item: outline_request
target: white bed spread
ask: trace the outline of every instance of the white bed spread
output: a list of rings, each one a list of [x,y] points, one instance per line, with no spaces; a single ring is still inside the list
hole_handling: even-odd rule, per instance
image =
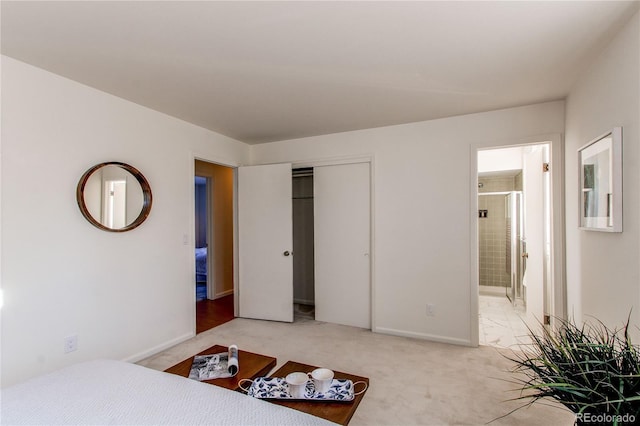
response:
[[[187,425],[326,425],[333,424],[323,419],[253,398],[237,392],[129,363],[109,360],[97,360],[74,365],[2,390],[1,401],[0,422],[5,425],[21,424],[40,425],[79,424],[104,425],[157,425],[164,424]]]

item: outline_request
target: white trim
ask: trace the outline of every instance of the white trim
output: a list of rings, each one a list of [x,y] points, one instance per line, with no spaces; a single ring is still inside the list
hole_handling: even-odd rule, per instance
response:
[[[4,304],[4,289],[2,281],[2,242],[2,207],[2,185],[0,185],[0,313]],[[0,137],[0,158],[2,158],[2,137]],[[2,69],[2,55],[0,55],[0,76]],[[2,165],[1,167],[2,162],[0,160],[0,176],[2,176]],[[2,120],[0,120],[0,135],[4,134],[1,132],[2,124]],[[2,104],[0,101],[0,117],[2,117],[1,110],[2,110],[1,106]],[[2,90],[0,84],[0,93]]]
[[[478,246],[478,223],[477,219],[478,213],[478,154],[479,148],[471,144],[469,157],[470,161],[469,167],[471,186],[469,193],[469,203],[471,211],[469,224],[470,246],[469,271],[470,295],[469,297],[470,305],[469,309],[470,315],[469,345],[476,347],[479,345],[479,277]]]
[[[567,314],[566,303],[565,249],[564,245],[565,239],[564,228],[565,224],[564,187],[564,140],[561,134],[556,133],[528,137],[519,139],[499,142],[493,141],[470,145],[470,183],[469,200],[470,210],[469,215],[470,221],[469,256],[470,274],[469,278],[470,286],[470,346],[479,346],[479,308],[478,255],[477,213],[478,207],[478,177],[477,166],[478,150],[499,149],[519,146],[549,143],[550,147],[551,182],[551,205],[552,237],[553,243],[551,249],[553,289],[549,309],[553,326],[554,318],[566,319]]]
[[[523,191],[497,191],[495,192],[484,192],[476,194],[479,196],[483,196],[488,195],[488,196],[493,195],[507,195],[511,194],[515,192],[517,193],[521,193]]]
[[[216,255],[216,248],[214,243],[215,239],[214,231],[213,210],[214,202],[212,194],[214,194],[215,188],[214,178],[211,176],[205,176],[206,182],[205,188],[206,194],[206,242],[207,248],[206,265],[207,269],[206,280],[206,295],[208,299],[215,299],[216,290],[214,277],[216,273],[213,260]],[[213,298],[209,297],[214,294]]]
[[[292,168],[316,167],[348,164],[363,163],[371,163],[374,155],[365,155],[363,156],[352,156],[338,157],[328,158],[313,160],[305,160],[297,162],[292,162]]]
[[[234,316],[238,316],[237,291],[237,284],[238,280],[237,269],[238,266],[237,261],[238,255],[237,246],[237,172],[238,162],[218,157],[190,151],[188,155],[189,159],[189,163],[188,168],[190,172],[188,178],[189,198],[189,215],[190,231],[185,235],[190,235],[190,242],[195,242],[195,183],[194,179],[195,173],[195,161],[198,160],[223,166],[228,167],[233,169],[233,205],[234,265],[233,290],[231,290],[234,294]],[[188,285],[192,287],[193,293],[191,308],[192,325],[193,335],[196,335],[196,316],[195,305],[196,295],[195,280],[195,251],[190,249],[187,258],[190,263],[190,269],[191,273]],[[191,244],[187,243],[187,246],[191,248]]]
[[[552,312],[551,325],[555,324],[555,318],[567,319],[567,311],[565,257],[565,184],[564,177],[565,175],[564,140],[561,134],[556,134],[551,144],[550,157],[552,176],[552,181],[551,185],[552,195],[551,202],[552,206],[552,234],[553,244],[551,248],[552,261],[552,275],[554,284],[553,289],[552,300],[554,311]]]
[[[358,155],[339,156],[331,157],[325,157],[285,161],[267,162],[263,162],[239,165],[239,166],[252,165],[266,165],[273,164],[292,163],[292,168],[298,168],[315,167],[357,163],[372,162],[375,154],[369,153],[365,153]]]
[[[373,331],[378,333],[391,335],[418,339],[451,344],[462,346],[478,346],[473,344],[468,340],[448,337],[446,336],[437,335],[425,333],[412,332],[388,328],[380,327],[382,328],[377,328]]]
[[[187,282],[191,289],[192,293],[191,299],[194,303],[189,304],[192,334],[196,335],[196,310],[195,301],[197,296],[197,289],[195,284],[196,280],[195,255],[195,250],[188,248],[195,247],[195,164],[196,156],[190,151],[189,156],[188,194],[189,198],[188,206],[189,210],[189,231],[184,234],[189,236],[188,241],[184,242],[189,253],[186,257],[189,264],[189,269],[190,273]]]
[[[167,349],[190,339],[195,336],[195,332],[190,332],[174,339],[146,350],[125,358],[121,361],[132,363],[134,363],[151,356],[159,353]]]
[[[190,155],[193,161],[198,160],[216,164],[223,166],[234,168],[239,167],[241,164],[238,162],[227,159],[220,157],[212,156],[192,151],[191,150]]]
[[[221,298],[234,294],[234,290],[233,289],[229,289],[231,290],[228,290],[218,293],[215,294],[212,300],[220,299]]]
[[[233,215],[232,213],[233,220],[233,285],[232,287],[234,291],[234,316],[239,317],[239,285],[238,287],[239,279],[239,247],[238,240],[239,242],[238,219],[238,167],[233,167]]]
[[[375,158],[372,154],[370,158],[370,226],[370,278],[371,284],[370,292],[371,302],[371,327],[373,331],[376,327],[377,310],[375,310],[376,304],[376,277],[375,272],[376,258],[375,217],[375,193],[376,195],[375,186]]]

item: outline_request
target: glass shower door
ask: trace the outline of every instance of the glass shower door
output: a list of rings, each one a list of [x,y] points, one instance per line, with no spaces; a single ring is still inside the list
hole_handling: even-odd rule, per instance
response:
[[[506,195],[505,200],[506,226],[506,270],[510,278],[510,282],[506,289],[506,295],[514,306],[520,303],[524,303],[523,287],[523,283],[522,279],[524,271],[523,259],[521,255],[522,251],[523,238],[522,225],[522,193],[519,191],[513,191]]]

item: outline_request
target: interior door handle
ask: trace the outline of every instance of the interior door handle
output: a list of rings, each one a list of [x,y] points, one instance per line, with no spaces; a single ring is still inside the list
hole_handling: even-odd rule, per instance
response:
[[[289,256],[293,254],[288,251],[286,251],[282,254],[285,256]]]

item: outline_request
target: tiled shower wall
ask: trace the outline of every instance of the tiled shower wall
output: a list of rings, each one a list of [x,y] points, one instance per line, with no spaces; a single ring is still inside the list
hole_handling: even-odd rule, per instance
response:
[[[479,285],[484,286],[495,286],[508,287],[510,282],[510,277],[507,271],[506,258],[507,243],[506,238],[506,195],[484,195],[478,197],[478,205],[480,210],[488,210],[487,217],[478,219],[479,245]],[[520,173],[517,177],[480,177],[479,181],[482,185],[478,193],[522,190],[522,178]]]
[[[480,210],[488,210],[487,218],[479,218],[479,284],[483,286],[500,286],[504,287],[508,286],[510,277],[506,269],[506,232],[505,195],[488,195],[479,197],[478,205]]]

